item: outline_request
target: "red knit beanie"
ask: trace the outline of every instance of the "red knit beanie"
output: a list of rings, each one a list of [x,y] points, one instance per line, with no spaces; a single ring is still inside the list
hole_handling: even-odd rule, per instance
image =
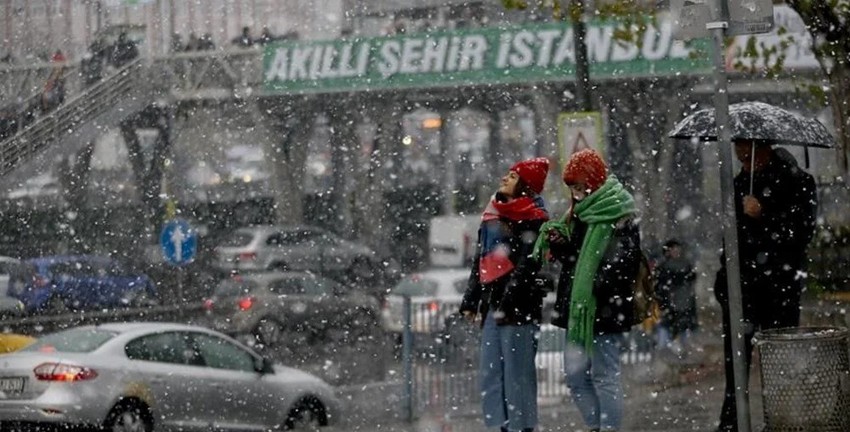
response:
[[[573,154],[565,166],[563,173],[563,180],[565,184],[569,185],[573,184],[584,183],[591,192],[595,191],[603,185],[607,178],[607,165],[599,154],[595,151],[591,149],[585,149]]]
[[[539,194],[543,191],[546,178],[548,174],[549,166],[549,159],[542,157],[538,157],[518,162],[511,167],[510,170],[516,172],[522,181],[532,189],[535,193]]]

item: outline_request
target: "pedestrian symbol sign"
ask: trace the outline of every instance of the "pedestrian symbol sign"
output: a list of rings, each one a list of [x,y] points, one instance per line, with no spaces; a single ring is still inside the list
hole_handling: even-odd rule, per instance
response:
[[[160,245],[165,261],[172,265],[180,266],[188,264],[194,260],[197,250],[197,233],[185,220],[175,219],[165,223],[160,236]]]
[[[592,149],[605,156],[605,150],[602,137],[602,121],[600,113],[596,112],[576,112],[574,113],[561,113],[558,118],[558,134],[562,163],[562,167],[573,153],[586,149]]]
[[[575,153],[582,150],[590,148],[586,139],[583,132],[579,131],[574,143],[571,153]]]

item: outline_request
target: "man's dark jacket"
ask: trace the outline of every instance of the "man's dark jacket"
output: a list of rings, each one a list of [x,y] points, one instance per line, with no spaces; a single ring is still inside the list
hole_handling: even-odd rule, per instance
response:
[[[804,267],[807,246],[813,236],[817,209],[816,187],[813,177],[798,167],[792,156],[782,157],[774,150],[768,165],[753,175],[753,194],[762,206],[761,218],[753,218],[743,213],[743,198],[750,193],[750,173],[742,170],[734,180],[735,197],[741,273],[741,287],[744,319],[763,328],[794,326],[799,325],[799,304],[803,284],[802,271]],[[715,295],[723,308],[728,308],[728,289],[726,275],[725,256],[721,256],[721,267],[715,282]]]

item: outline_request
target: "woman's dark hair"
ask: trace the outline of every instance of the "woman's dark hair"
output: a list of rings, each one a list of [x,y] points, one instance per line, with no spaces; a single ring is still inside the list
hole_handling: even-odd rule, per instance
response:
[[[537,194],[519,177],[515,186],[515,192],[516,192],[512,198],[517,198],[523,196],[533,197]],[[505,202],[509,200],[509,198],[501,193],[496,193],[496,200],[500,202]]]
[[[518,178],[515,188],[515,197],[525,196],[532,197],[538,194],[525,182],[520,178]]]

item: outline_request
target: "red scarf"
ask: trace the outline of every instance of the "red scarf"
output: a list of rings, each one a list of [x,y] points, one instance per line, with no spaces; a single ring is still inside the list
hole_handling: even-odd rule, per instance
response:
[[[538,196],[534,198],[525,196],[505,202],[497,201],[494,194],[484,211],[482,217],[483,222],[502,217],[515,221],[546,219],[548,220],[549,216],[542,198]]]
[[[522,197],[504,202],[497,201],[495,195],[482,214],[482,222],[479,237],[481,250],[479,264],[479,274],[481,283],[489,283],[509,273],[516,266],[510,259],[510,252],[508,243],[512,234],[510,229],[500,220],[504,218],[512,221],[541,220],[548,220],[549,216],[542,197]]]

